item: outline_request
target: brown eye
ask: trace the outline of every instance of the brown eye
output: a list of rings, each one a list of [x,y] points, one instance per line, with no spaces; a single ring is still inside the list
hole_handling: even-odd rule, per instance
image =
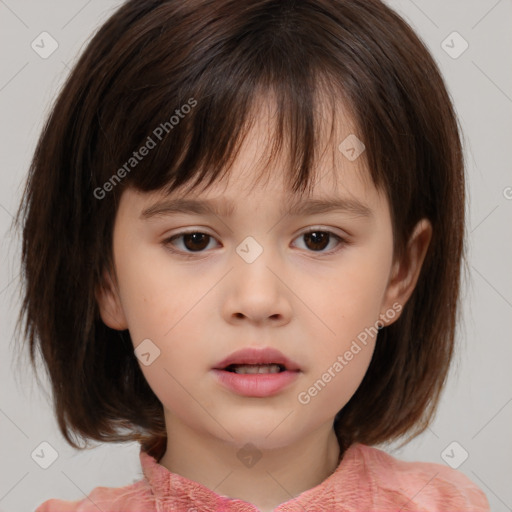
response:
[[[213,237],[207,233],[197,232],[185,232],[173,236],[163,241],[163,243],[170,251],[178,253],[182,253],[185,255],[189,255],[192,253],[201,253],[205,251]]]
[[[183,235],[183,242],[186,249],[191,251],[198,250],[200,251],[205,249],[208,245],[209,238],[212,238],[208,235],[203,233],[195,232],[197,233],[190,233]]]
[[[163,245],[170,251],[188,258],[196,255],[200,255],[207,252],[210,242],[216,240],[213,236],[206,233],[196,231],[177,233],[163,241]],[[303,241],[306,251],[315,253],[328,255],[336,252],[349,243],[341,237],[330,231],[318,229],[310,229],[309,231],[302,234],[296,238]]]
[[[313,231],[307,233],[303,235],[306,241],[306,245],[311,249],[316,251],[320,251],[325,249],[328,244],[329,240],[329,234],[325,232],[317,231]]]
[[[342,246],[346,244],[345,240],[339,236],[329,231],[317,229],[314,229],[302,234],[297,238],[300,240],[304,240],[304,244],[307,250],[311,252],[317,252],[323,254],[329,254],[335,252],[340,248],[337,246]],[[337,242],[332,250],[326,250],[333,240]]]

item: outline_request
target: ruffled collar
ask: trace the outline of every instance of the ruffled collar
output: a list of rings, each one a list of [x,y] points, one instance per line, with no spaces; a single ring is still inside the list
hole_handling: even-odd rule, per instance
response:
[[[141,450],[140,455],[140,460],[145,480],[150,487],[154,498],[162,510],[187,510],[191,507],[197,511],[254,512],[258,511],[257,507],[245,501],[221,495],[199,483],[172,472],[162,465],[153,457]],[[334,472],[321,483],[276,507],[275,512],[290,510],[293,505],[293,510],[308,509],[308,505],[328,504],[337,502],[344,493],[355,488],[361,489],[364,467],[361,467],[362,458],[360,452],[365,446],[357,443],[349,447],[345,452]]]

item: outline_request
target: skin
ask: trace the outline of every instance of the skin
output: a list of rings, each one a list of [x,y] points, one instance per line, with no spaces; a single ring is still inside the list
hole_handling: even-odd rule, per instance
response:
[[[263,511],[273,510],[277,505],[323,482],[338,466],[339,448],[333,428],[334,418],[356,391],[369,365],[377,338],[369,338],[367,345],[307,404],[298,402],[298,394],[308,390],[350,347],[357,335],[380,319],[387,325],[399,318],[396,303],[403,307],[414,289],[431,237],[431,225],[425,218],[419,222],[411,235],[407,259],[393,262],[393,239],[389,206],[385,196],[373,186],[363,157],[351,162],[336,148],[353,130],[349,117],[340,115],[335,138],[326,143],[318,165],[312,198],[331,196],[356,198],[374,211],[371,219],[340,211],[295,217],[279,214],[279,209],[291,196],[283,180],[284,157],[270,164],[267,182],[254,184],[258,159],[265,154],[269,139],[272,111],[262,106],[227,179],[218,180],[209,189],[189,193],[190,198],[232,200],[237,208],[231,216],[176,214],[140,219],[142,211],[165,197],[161,192],[144,193],[128,188],[122,194],[115,221],[113,243],[115,278],[105,273],[106,286],[96,292],[103,321],[113,329],[128,329],[135,347],[148,338],[161,352],[149,366],[140,365],[147,381],[164,406],[168,445],[160,464],[171,471],[198,482],[220,494],[248,501]],[[242,347],[274,347],[299,364],[301,372],[293,384],[274,397],[242,397],[220,386],[211,370],[218,362]],[[302,234],[311,226],[343,237],[350,243],[339,245],[334,236],[319,249]],[[264,249],[254,262],[248,263],[237,254],[236,247],[249,235]],[[236,453],[249,442],[260,459],[251,468],[242,464]],[[164,240],[190,229],[213,236],[200,243],[177,238],[171,243]],[[168,251],[169,247],[193,255],[188,259]],[[389,310],[396,311],[391,320]]]

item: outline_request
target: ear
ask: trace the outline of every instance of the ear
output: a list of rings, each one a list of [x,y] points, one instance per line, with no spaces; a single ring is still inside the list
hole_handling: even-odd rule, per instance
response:
[[[109,271],[105,270],[103,273],[103,279],[101,283],[96,286],[95,294],[102,320],[110,328],[118,330],[124,330],[128,328],[127,323],[116,286]]]
[[[398,319],[403,308],[413,292],[420,274],[421,269],[432,237],[432,226],[429,220],[425,218],[417,223],[409,240],[404,256],[401,261],[395,261],[390,277],[383,301],[383,309],[381,312],[381,317],[383,325],[389,325]],[[392,320],[386,319],[385,311],[389,310],[392,306],[398,304],[402,306],[398,311],[394,308],[396,315],[394,315]]]

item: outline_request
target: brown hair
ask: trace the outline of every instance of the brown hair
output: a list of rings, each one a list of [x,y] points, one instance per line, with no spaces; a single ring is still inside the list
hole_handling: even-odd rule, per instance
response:
[[[385,192],[391,208],[395,258],[401,258],[414,225],[422,218],[429,218],[434,231],[417,285],[398,320],[381,330],[371,364],[357,392],[335,418],[334,427],[342,447],[355,442],[374,444],[422,432],[430,422],[445,381],[453,351],[464,246],[464,210],[465,192],[463,160],[457,120],[440,72],[426,48],[404,20],[378,0],[305,0],[298,2],[278,0],[131,0],[119,8],[90,41],[60,92],[37,145],[16,222],[23,222],[22,253],[24,296],[17,327],[23,324],[33,366],[37,348],[50,376],[59,428],[69,443],[79,448],[71,434],[100,441],[140,441],[145,450],[159,458],[165,450],[166,435],[162,405],[143,377],[127,331],[113,331],[101,321],[95,295],[105,269],[112,269],[112,232],[119,197],[128,185],[144,192],[165,189],[170,192],[196,178],[194,185],[212,183],[230,166],[246,134],[257,93],[274,94],[279,113],[275,149],[287,138],[290,158],[288,180],[294,192],[307,188],[315,160],[318,126],[323,121],[314,114],[319,95],[331,101],[333,110],[342,100],[357,124],[357,134],[367,147],[364,155],[374,185]],[[164,130],[158,144],[124,174],[119,170],[159,127]],[[182,105],[194,103],[183,116]],[[178,115],[179,125],[169,120]]]

